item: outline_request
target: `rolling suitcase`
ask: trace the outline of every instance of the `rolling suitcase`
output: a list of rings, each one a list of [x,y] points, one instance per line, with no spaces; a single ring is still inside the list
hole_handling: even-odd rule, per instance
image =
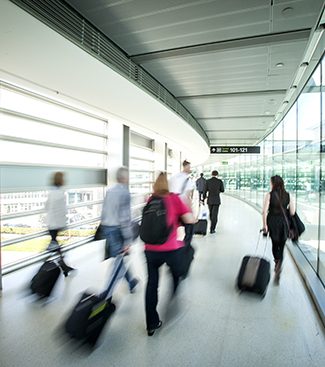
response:
[[[124,275],[124,271],[122,271],[123,260],[123,256],[121,255],[115,258],[114,265],[108,286],[106,291],[98,295],[87,292],[84,292],[64,324],[64,330],[71,338],[79,341],[83,344],[87,344],[92,347],[95,346],[108,320],[113,314],[116,308],[112,300],[112,292],[118,280]]]
[[[204,235],[205,236],[207,232],[207,227],[208,221],[207,223],[208,214],[206,209],[205,206],[200,204],[199,211],[198,219],[199,219],[197,223],[194,224],[194,234]]]
[[[204,235],[204,237],[207,233],[207,220],[205,219],[201,219],[196,223],[194,225],[194,234]]]
[[[260,294],[264,299],[270,279],[270,262],[266,259],[264,257],[266,250],[267,240],[266,238],[265,248],[263,257],[256,256],[245,256],[242,261],[239,273],[237,279],[237,286],[239,290],[243,291],[247,291],[254,292]],[[260,234],[255,253],[256,254],[259,244],[261,236]]]
[[[61,271],[59,266],[53,261],[45,261],[40,268],[33,278],[32,278],[30,287],[33,294],[35,294],[41,298],[49,297],[56,283]]]

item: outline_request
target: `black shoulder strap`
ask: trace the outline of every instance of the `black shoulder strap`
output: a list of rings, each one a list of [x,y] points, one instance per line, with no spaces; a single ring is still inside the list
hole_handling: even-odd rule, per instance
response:
[[[290,231],[290,227],[288,219],[286,215],[283,207],[278,194],[276,191],[273,191],[273,192],[277,199],[280,205],[281,210],[285,220],[286,224],[288,228],[289,233]]]

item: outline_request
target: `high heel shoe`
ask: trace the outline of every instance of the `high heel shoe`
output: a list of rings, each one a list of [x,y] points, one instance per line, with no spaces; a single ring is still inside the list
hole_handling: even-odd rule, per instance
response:
[[[147,332],[148,336],[153,336],[156,330],[160,328],[162,325],[162,321],[159,321],[158,325],[154,328],[152,329],[148,329]]]

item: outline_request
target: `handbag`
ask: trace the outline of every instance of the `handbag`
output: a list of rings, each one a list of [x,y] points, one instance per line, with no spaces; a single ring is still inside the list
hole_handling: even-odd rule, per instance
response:
[[[100,223],[96,230],[94,237],[94,241],[98,241],[104,239],[102,231],[102,226]]]
[[[305,226],[303,222],[301,220],[297,213],[296,213],[292,216],[290,216],[291,223],[290,224],[290,228],[292,228],[295,235],[294,238],[292,238],[293,241],[297,241],[298,239],[305,230]]]
[[[293,242],[297,242],[301,234],[305,231],[305,227],[303,223],[296,212],[292,217],[288,211],[287,210],[287,214],[286,214],[279,197],[277,193],[275,191],[274,193],[277,198],[286,223],[287,224],[288,232],[288,236]]]

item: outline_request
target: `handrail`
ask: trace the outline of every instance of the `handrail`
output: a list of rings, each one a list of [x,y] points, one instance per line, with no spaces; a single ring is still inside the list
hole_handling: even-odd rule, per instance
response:
[[[43,209],[38,209],[40,210],[36,210],[24,212],[9,214],[5,214],[1,216],[2,220],[13,219],[23,217],[31,216],[39,214],[45,214],[47,210]],[[92,201],[68,205],[67,207],[68,211],[70,209],[92,205],[98,205],[103,203],[103,200],[98,200],[96,201]]]
[[[2,247],[4,247],[21,242],[27,241],[33,239],[40,237],[44,235],[48,235],[48,229],[40,231],[30,234],[21,236],[18,238],[2,241]],[[82,221],[68,225],[63,229],[63,231],[75,228],[79,226],[87,224],[94,223],[100,220],[100,217],[95,217],[97,218],[94,218]]]

